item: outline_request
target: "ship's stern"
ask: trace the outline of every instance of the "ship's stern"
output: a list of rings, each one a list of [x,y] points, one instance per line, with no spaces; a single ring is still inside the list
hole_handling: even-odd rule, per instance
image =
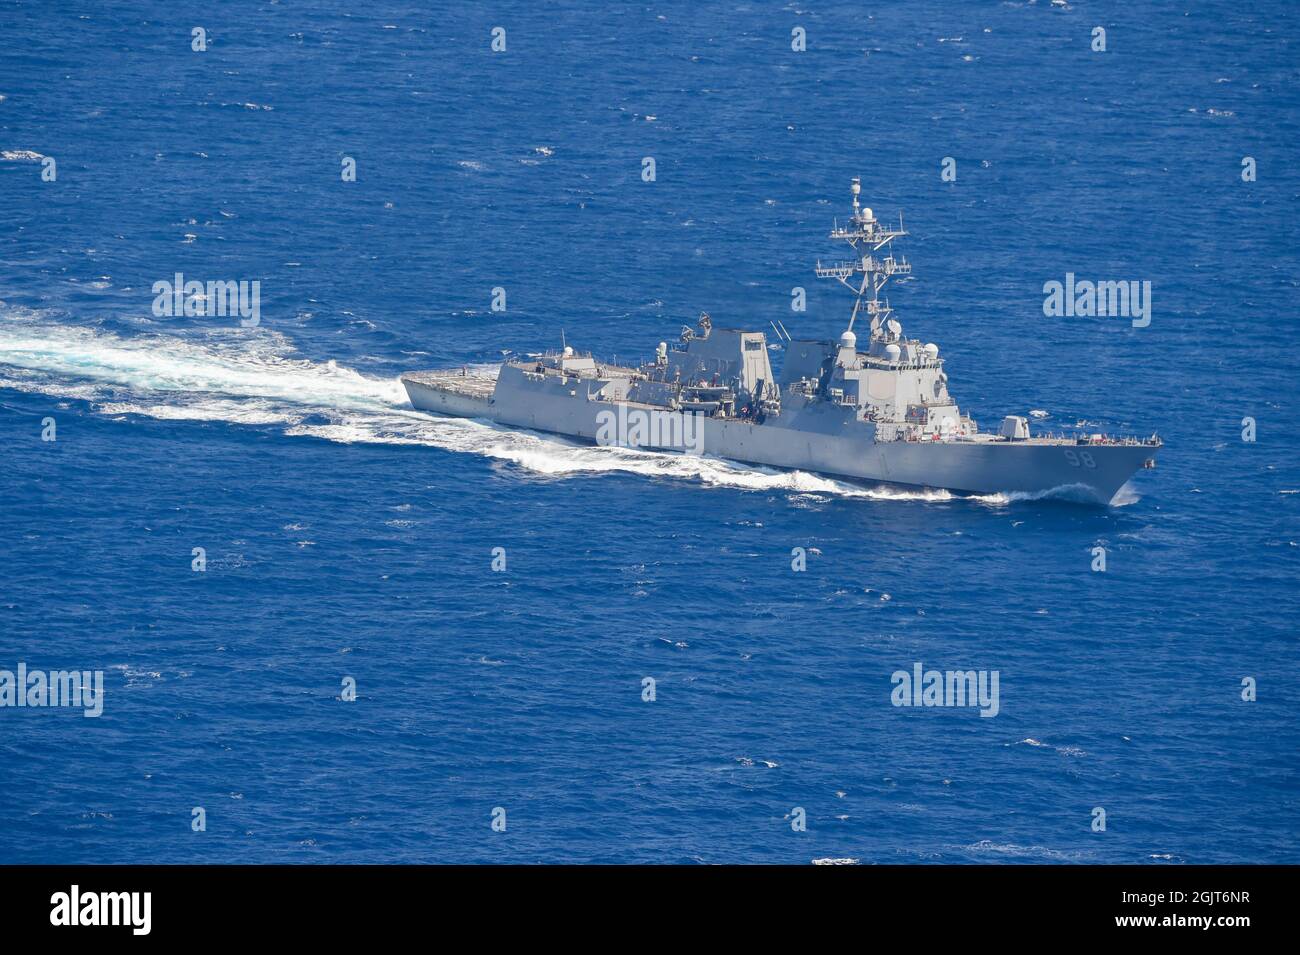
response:
[[[495,376],[472,373],[466,369],[409,372],[403,374],[400,380],[413,407],[419,410],[447,416],[471,418],[491,419],[492,401],[496,383]]]

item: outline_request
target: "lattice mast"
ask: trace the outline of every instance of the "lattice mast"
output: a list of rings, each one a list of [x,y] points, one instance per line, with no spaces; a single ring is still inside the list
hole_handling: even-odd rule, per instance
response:
[[[897,228],[886,226],[876,220],[870,208],[860,206],[859,199],[861,188],[860,177],[853,177],[851,187],[853,212],[848,222],[842,225],[835,221],[829,238],[847,242],[857,257],[853,260],[823,266],[819,259],[814,272],[820,278],[834,278],[855,294],[855,300],[847,331],[852,331],[855,321],[864,305],[869,316],[872,338],[881,333],[893,312],[887,300],[882,303],[880,294],[892,276],[911,273],[911,266],[904,257],[895,258],[891,242],[908,234],[903,228],[901,212]]]

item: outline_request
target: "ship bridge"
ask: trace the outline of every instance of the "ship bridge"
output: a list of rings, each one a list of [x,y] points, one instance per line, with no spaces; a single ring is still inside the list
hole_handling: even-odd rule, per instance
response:
[[[879,222],[871,209],[860,204],[861,179],[852,179],[852,211],[847,223],[834,222],[829,238],[847,243],[854,258],[826,265],[816,263],[816,277],[835,280],[852,292],[855,300],[848,324],[838,343],[789,341],[781,385],[782,394],[800,402],[817,398],[856,408],[863,419],[876,422],[879,438],[973,435],[977,430],[975,422],[961,414],[947,387],[947,379],[937,345],[907,338],[882,291],[894,276],[910,275],[913,269],[904,257],[894,255],[892,242],[907,235],[900,215],[896,226]],[[854,322],[864,312],[870,322],[866,352],[858,350]]]

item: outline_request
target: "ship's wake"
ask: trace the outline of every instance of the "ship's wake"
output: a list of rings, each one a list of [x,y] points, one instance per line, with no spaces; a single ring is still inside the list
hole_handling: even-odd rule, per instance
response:
[[[275,332],[216,331],[187,336],[146,334],[124,337],[101,330],[26,320],[0,320],[0,387],[88,403],[98,413],[118,417],[138,415],[165,420],[222,421],[246,426],[277,427],[286,435],[315,437],[335,442],[426,446],[507,461],[535,474],[552,477],[619,472],[692,481],[710,486],[833,497],[932,500],[952,499],[947,492],[863,488],[806,473],[751,467],[711,458],[589,446],[546,435],[501,429],[481,422],[441,417],[413,410],[398,379],[367,376],[333,361],[319,362],[293,357],[292,343]]]
[[[187,336],[150,334],[122,336],[98,329],[52,324],[22,316],[0,320],[0,387],[88,403],[96,413],[117,417],[137,415],[164,420],[222,421],[238,425],[279,428],[285,435],[314,437],[334,442],[426,446],[510,462],[534,474],[551,477],[618,472],[690,481],[703,485],[813,497],[944,502],[957,497],[947,491],[861,486],[802,472],[749,466],[714,458],[582,445],[553,436],[502,429],[482,422],[435,416],[411,409],[399,379],[367,376],[331,361],[319,362],[293,357],[293,344],[282,335],[261,329],[208,331]],[[974,500],[1003,507],[1011,498],[994,494]]]

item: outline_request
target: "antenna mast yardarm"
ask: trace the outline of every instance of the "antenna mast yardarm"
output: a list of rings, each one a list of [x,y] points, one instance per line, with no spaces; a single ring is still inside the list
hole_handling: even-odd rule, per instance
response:
[[[842,226],[836,220],[829,238],[847,242],[857,255],[856,259],[824,266],[818,260],[814,273],[820,278],[834,278],[855,294],[855,301],[847,329],[851,330],[864,303],[871,322],[872,337],[876,336],[893,312],[887,301],[882,304],[879,295],[892,276],[911,273],[912,269],[905,257],[896,258],[892,251],[892,241],[908,234],[903,228],[901,212],[897,228],[883,225],[876,220],[871,208],[859,206],[861,187],[860,178],[854,176],[851,187],[853,211],[848,223]],[[876,256],[881,250],[885,250],[883,256]]]

